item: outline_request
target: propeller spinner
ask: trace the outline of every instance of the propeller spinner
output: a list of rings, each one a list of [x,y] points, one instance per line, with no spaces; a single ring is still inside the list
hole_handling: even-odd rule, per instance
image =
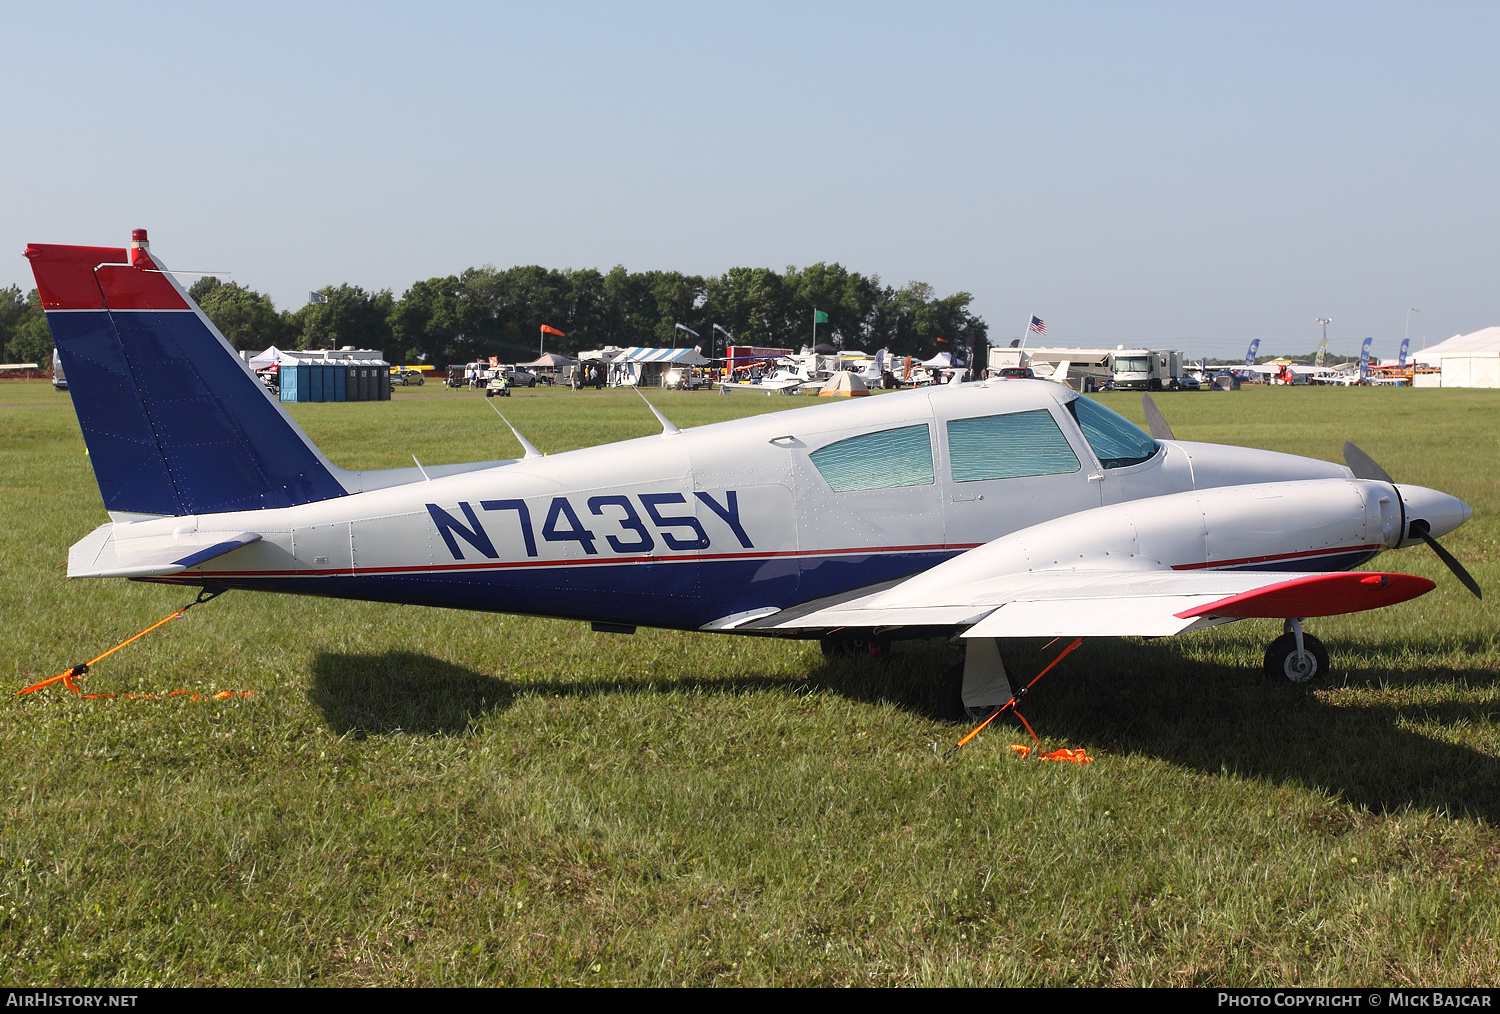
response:
[[[1390,482],[1401,496],[1407,519],[1407,538],[1424,541],[1468,590],[1482,600],[1482,592],[1478,583],[1460,562],[1438,542],[1432,533],[1434,519],[1440,518],[1439,526],[1443,532],[1451,531],[1467,520],[1471,513],[1466,505],[1452,497],[1420,487],[1402,487],[1371,457],[1351,442],[1346,441],[1342,450],[1345,461],[1357,478]],[[1434,517],[1415,516],[1426,514]]]

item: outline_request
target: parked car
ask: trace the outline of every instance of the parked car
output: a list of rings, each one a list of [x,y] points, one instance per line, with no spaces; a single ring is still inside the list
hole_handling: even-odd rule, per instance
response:
[[[1007,379],[1030,379],[1036,376],[1032,369],[1028,367],[1003,367],[998,372],[998,376]]]
[[[422,386],[425,382],[425,378],[422,372],[417,370],[392,370],[391,379],[392,385],[411,386]]]
[[[1177,380],[1179,390],[1190,391],[1201,391],[1203,386],[1198,379],[1190,375],[1184,375]]]
[[[521,367],[508,365],[500,367],[500,372],[509,379],[512,386],[518,386],[532,388],[536,386],[538,379],[536,375]]]

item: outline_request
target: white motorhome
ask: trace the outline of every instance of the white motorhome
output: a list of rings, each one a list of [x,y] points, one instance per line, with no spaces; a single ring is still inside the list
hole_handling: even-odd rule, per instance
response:
[[[1128,349],[1120,345],[1113,353],[1113,387],[1118,390],[1176,390],[1180,388],[1180,379],[1182,375],[1182,355],[1178,350],[1155,349]]]

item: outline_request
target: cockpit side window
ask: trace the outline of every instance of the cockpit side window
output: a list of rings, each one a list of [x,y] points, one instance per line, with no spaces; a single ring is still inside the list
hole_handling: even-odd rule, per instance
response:
[[[919,424],[866,434],[833,443],[811,453],[809,458],[835,492],[841,492],[933,484],[934,469],[929,425]]]
[[[952,420],[947,423],[949,454],[953,480],[963,482],[1076,472],[1080,469],[1080,462],[1048,410],[1034,410],[1001,415]]]
[[[1159,446],[1155,440],[1123,416],[1086,397],[1080,397],[1068,403],[1068,407],[1104,468],[1109,469],[1129,466],[1148,460],[1156,454]]]

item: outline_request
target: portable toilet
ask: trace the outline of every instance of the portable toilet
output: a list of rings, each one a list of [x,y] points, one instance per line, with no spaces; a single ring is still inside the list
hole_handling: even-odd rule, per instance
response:
[[[329,400],[340,402],[347,401],[347,374],[348,364],[344,361],[337,361],[332,364],[331,373],[333,384],[332,396]]]
[[[390,376],[391,368],[389,363],[383,360],[376,360],[373,365],[373,371],[376,391],[376,400],[389,401],[391,396],[391,389]]]
[[[280,397],[283,402],[305,402],[311,400],[310,394],[311,382],[310,378],[311,368],[309,363],[301,362],[283,361],[280,368]]]

